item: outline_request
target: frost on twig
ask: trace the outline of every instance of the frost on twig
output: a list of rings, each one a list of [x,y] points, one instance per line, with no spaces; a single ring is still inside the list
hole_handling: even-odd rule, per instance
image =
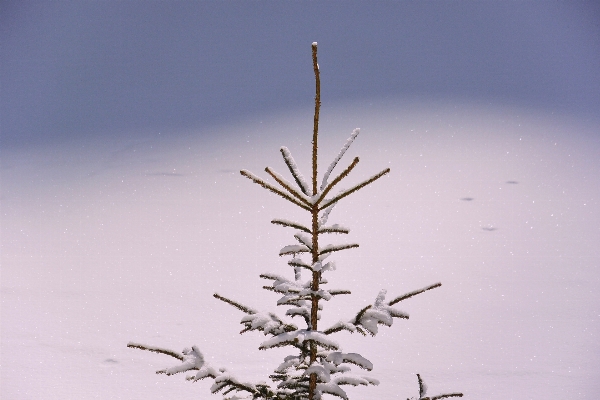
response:
[[[309,195],[309,187],[303,176],[300,172],[295,161],[292,156],[288,148],[284,146],[280,150],[283,157],[284,161],[288,167],[289,170],[304,195]]]

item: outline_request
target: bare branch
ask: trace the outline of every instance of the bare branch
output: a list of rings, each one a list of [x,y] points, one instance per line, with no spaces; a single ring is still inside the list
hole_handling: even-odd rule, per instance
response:
[[[289,201],[306,210],[310,211],[311,209],[305,205],[299,202],[285,193],[274,187],[258,177],[254,175],[250,172],[246,170],[241,170],[240,173],[244,176],[263,187],[263,188],[267,189]]]
[[[360,246],[357,244],[345,244],[343,245],[329,245],[322,249],[319,249],[319,253],[318,254],[320,255],[336,251],[339,251],[352,248],[356,248]]]
[[[362,188],[378,179],[384,175],[390,172],[390,168],[386,168],[386,169],[377,174],[365,181],[359,184],[348,190],[342,192],[332,199],[328,201],[323,205],[319,207],[319,211],[324,209],[336,202],[356,191]]]
[[[445,394],[444,394],[432,397],[431,396],[431,400],[437,400],[445,398],[456,397],[463,397],[463,394],[458,392],[455,393]],[[425,400],[427,399],[422,399]]]
[[[290,227],[301,230],[310,234],[312,234],[311,230],[308,228],[296,222],[280,219],[272,219],[271,223],[283,226]]]
[[[353,168],[357,165],[359,161],[359,157],[355,157],[351,164],[326,187],[322,194],[317,202],[317,204],[324,199],[327,194],[329,193],[332,188],[350,173]]]
[[[330,290],[329,292],[332,296],[344,294],[351,294],[351,291],[347,290]]]
[[[400,296],[389,302],[388,305],[391,306],[403,300],[407,299],[416,295],[424,292],[441,286],[441,282],[440,284],[439,282],[421,289],[410,292]]]
[[[257,313],[257,311],[251,308],[229,299],[219,295],[219,294],[216,293],[212,296],[224,302],[229,304],[238,309],[248,314],[252,315]]]
[[[166,349],[158,347],[141,344],[133,342],[128,342],[127,347],[131,348],[135,348],[162,354],[165,354],[175,358],[183,362],[183,355],[170,349]]]

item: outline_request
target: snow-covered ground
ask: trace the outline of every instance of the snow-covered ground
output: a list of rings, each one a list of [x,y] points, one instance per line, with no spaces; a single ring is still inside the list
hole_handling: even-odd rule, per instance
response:
[[[337,336],[345,352],[358,352],[372,361],[380,387],[350,389],[351,398],[404,399],[417,394],[416,372],[424,377],[432,394],[462,390],[467,399],[597,399],[600,394],[600,144],[599,122],[521,109],[487,108],[466,104],[363,103],[321,109],[321,167],[322,171],[355,127],[362,129],[341,167],[357,154],[362,160],[349,179],[352,183],[390,166],[391,174],[347,199],[334,209],[329,221],[351,227],[349,238],[362,246],[333,256],[339,268],[329,278],[331,286],[352,290],[353,294],[326,302],[321,327],[348,317],[373,300],[383,287],[391,297],[440,281],[444,286],[403,302],[400,308],[412,315],[372,338],[343,333]],[[294,273],[278,255],[279,248],[294,243],[291,230],[270,224],[272,218],[304,219],[290,205],[238,175],[241,168],[266,178],[265,166],[287,174],[278,149],[285,144],[308,176],[313,110],[303,110],[185,134],[155,131],[151,140],[109,139],[86,140],[3,151],[1,199],[1,369],[0,394],[3,399],[208,399],[210,382],[189,383],[181,376],[154,375],[155,370],[178,363],[169,357],[126,348],[128,340],[180,350],[196,343],[213,365],[224,366],[244,380],[263,380],[288,352],[284,349],[258,351],[265,337],[254,333],[239,336],[241,312],[211,297],[214,291],[259,309],[274,310],[277,295],[261,290],[260,272]]]

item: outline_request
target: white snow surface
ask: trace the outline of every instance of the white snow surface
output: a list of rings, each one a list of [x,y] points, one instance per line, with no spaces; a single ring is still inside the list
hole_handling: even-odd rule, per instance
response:
[[[345,156],[361,155],[361,165],[347,178],[350,183],[389,166],[391,174],[341,201],[331,213],[328,224],[338,223],[353,229],[347,239],[362,247],[329,255],[339,269],[329,276],[332,286],[352,289],[352,295],[336,296],[324,305],[319,330],[348,319],[371,302],[382,288],[387,289],[387,300],[441,280],[442,286],[401,302],[398,307],[410,313],[410,320],[396,320],[391,328],[380,325],[375,338],[345,331],[331,336],[345,351],[359,353],[373,362],[372,376],[381,382],[379,386],[342,386],[350,398],[408,398],[418,395],[416,373],[420,373],[432,394],[462,391],[468,400],[597,399],[600,392],[600,318],[598,314],[600,278],[600,203],[599,121],[537,110],[455,103],[378,103],[332,107],[323,101],[319,144],[322,172],[354,126],[361,125],[366,140],[352,146]],[[140,140],[126,134],[110,139],[2,149],[1,228],[0,399],[124,399],[128,400],[222,398],[210,395],[211,378],[191,383],[181,374],[170,376],[154,372],[181,363],[172,357],[125,347],[131,341],[178,349],[195,345],[210,365],[224,366],[243,382],[263,381],[291,353],[289,348],[257,350],[264,337],[259,331],[238,335],[244,313],[212,297],[215,292],[253,308],[283,316],[287,308],[274,305],[280,295],[263,290],[259,273],[270,270],[293,282],[293,271],[277,250],[292,242],[295,230],[269,223],[274,217],[309,223],[306,212],[238,175],[241,168],[259,171],[267,165],[281,165],[280,142],[298,150],[300,166],[308,166],[312,108],[303,111],[175,136],[165,134]]]

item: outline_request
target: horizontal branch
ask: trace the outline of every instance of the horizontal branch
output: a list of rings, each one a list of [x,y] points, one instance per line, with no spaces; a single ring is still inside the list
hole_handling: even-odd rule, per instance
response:
[[[367,180],[359,184],[348,190],[343,191],[335,197],[327,202],[323,205],[319,207],[319,211],[324,209],[356,191],[362,188],[378,179],[384,175],[390,172],[390,168],[386,168],[386,169],[377,174],[373,176]]]
[[[128,348],[135,348],[162,354],[165,354],[175,358],[183,362],[183,355],[170,349],[166,349],[158,347],[141,344],[133,342],[129,342],[127,345]]]
[[[344,330],[354,333],[356,331],[357,327],[351,322],[339,321],[339,322],[330,327],[323,331],[324,335],[328,335]]]
[[[434,284],[421,289],[410,292],[400,296],[389,302],[388,305],[391,306],[401,301],[409,298],[424,292],[441,286],[442,284],[438,282]]]
[[[262,273],[264,274],[260,274],[259,277],[264,279],[275,280],[286,281],[286,279],[278,275],[270,273]]]
[[[227,303],[244,312],[251,315],[257,313],[257,311],[251,308],[229,299],[219,295],[219,294],[216,293],[212,295],[214,297],[226,303]]]
[[[290,227],[301,230],[310,234],[312,234],[311,230],[308,228],[296,222],[282,219],[272,219],[271,223],[287,227]]]
[[[306,210],[311,211],[311,209],[305,205],[297,201],[297,200],[283,192],[277,188],[269,184],[263,180],[246,170],[241,170],[240,173],[244,176],[263,187],[291,202],[300,207]]]
[[[356,248],[360,246],[357,244],[346,244],[344,245],[329,245],[322,249],[319,249],[319,255],[324,255],[322,254],[330,253],[335,251],[339,251],[352,248]]]
[[[312,269],[311,265],[306,264],[304,261],[298,258],[293,258],[292,260],[288,261],[288,265],[292,266],[293,267],[298,267],[307,269],[312,271]]]
[[[291,255],[289,254],[294,255],[298,253],[310,252],[309,248],[307,246],[303,245],[288,245],[281,249],[278,256]]]
[[[347,290],[329,290],[329,292],[332,296],[344,294],[351,294],[351,291]]]
[[[287,289],[281,289],[271,286],[263,286],[262,288],[266,290],[281,294],[299,294],[300,292],[300,290],[294,289],[285,288]]]
[[[436,396],[430,398],[428,397],[422,399],[424,400],[437,400],[445,398],[456,397],[463,397],[463,394],[458,392],[456,393],[444,394]]]
[[[341,226],[337,224],[333,224],[335,225],[323,227],[318,229],[318,234],[325,233],[340,233],[347,234],[351,231],[349,229]]]

